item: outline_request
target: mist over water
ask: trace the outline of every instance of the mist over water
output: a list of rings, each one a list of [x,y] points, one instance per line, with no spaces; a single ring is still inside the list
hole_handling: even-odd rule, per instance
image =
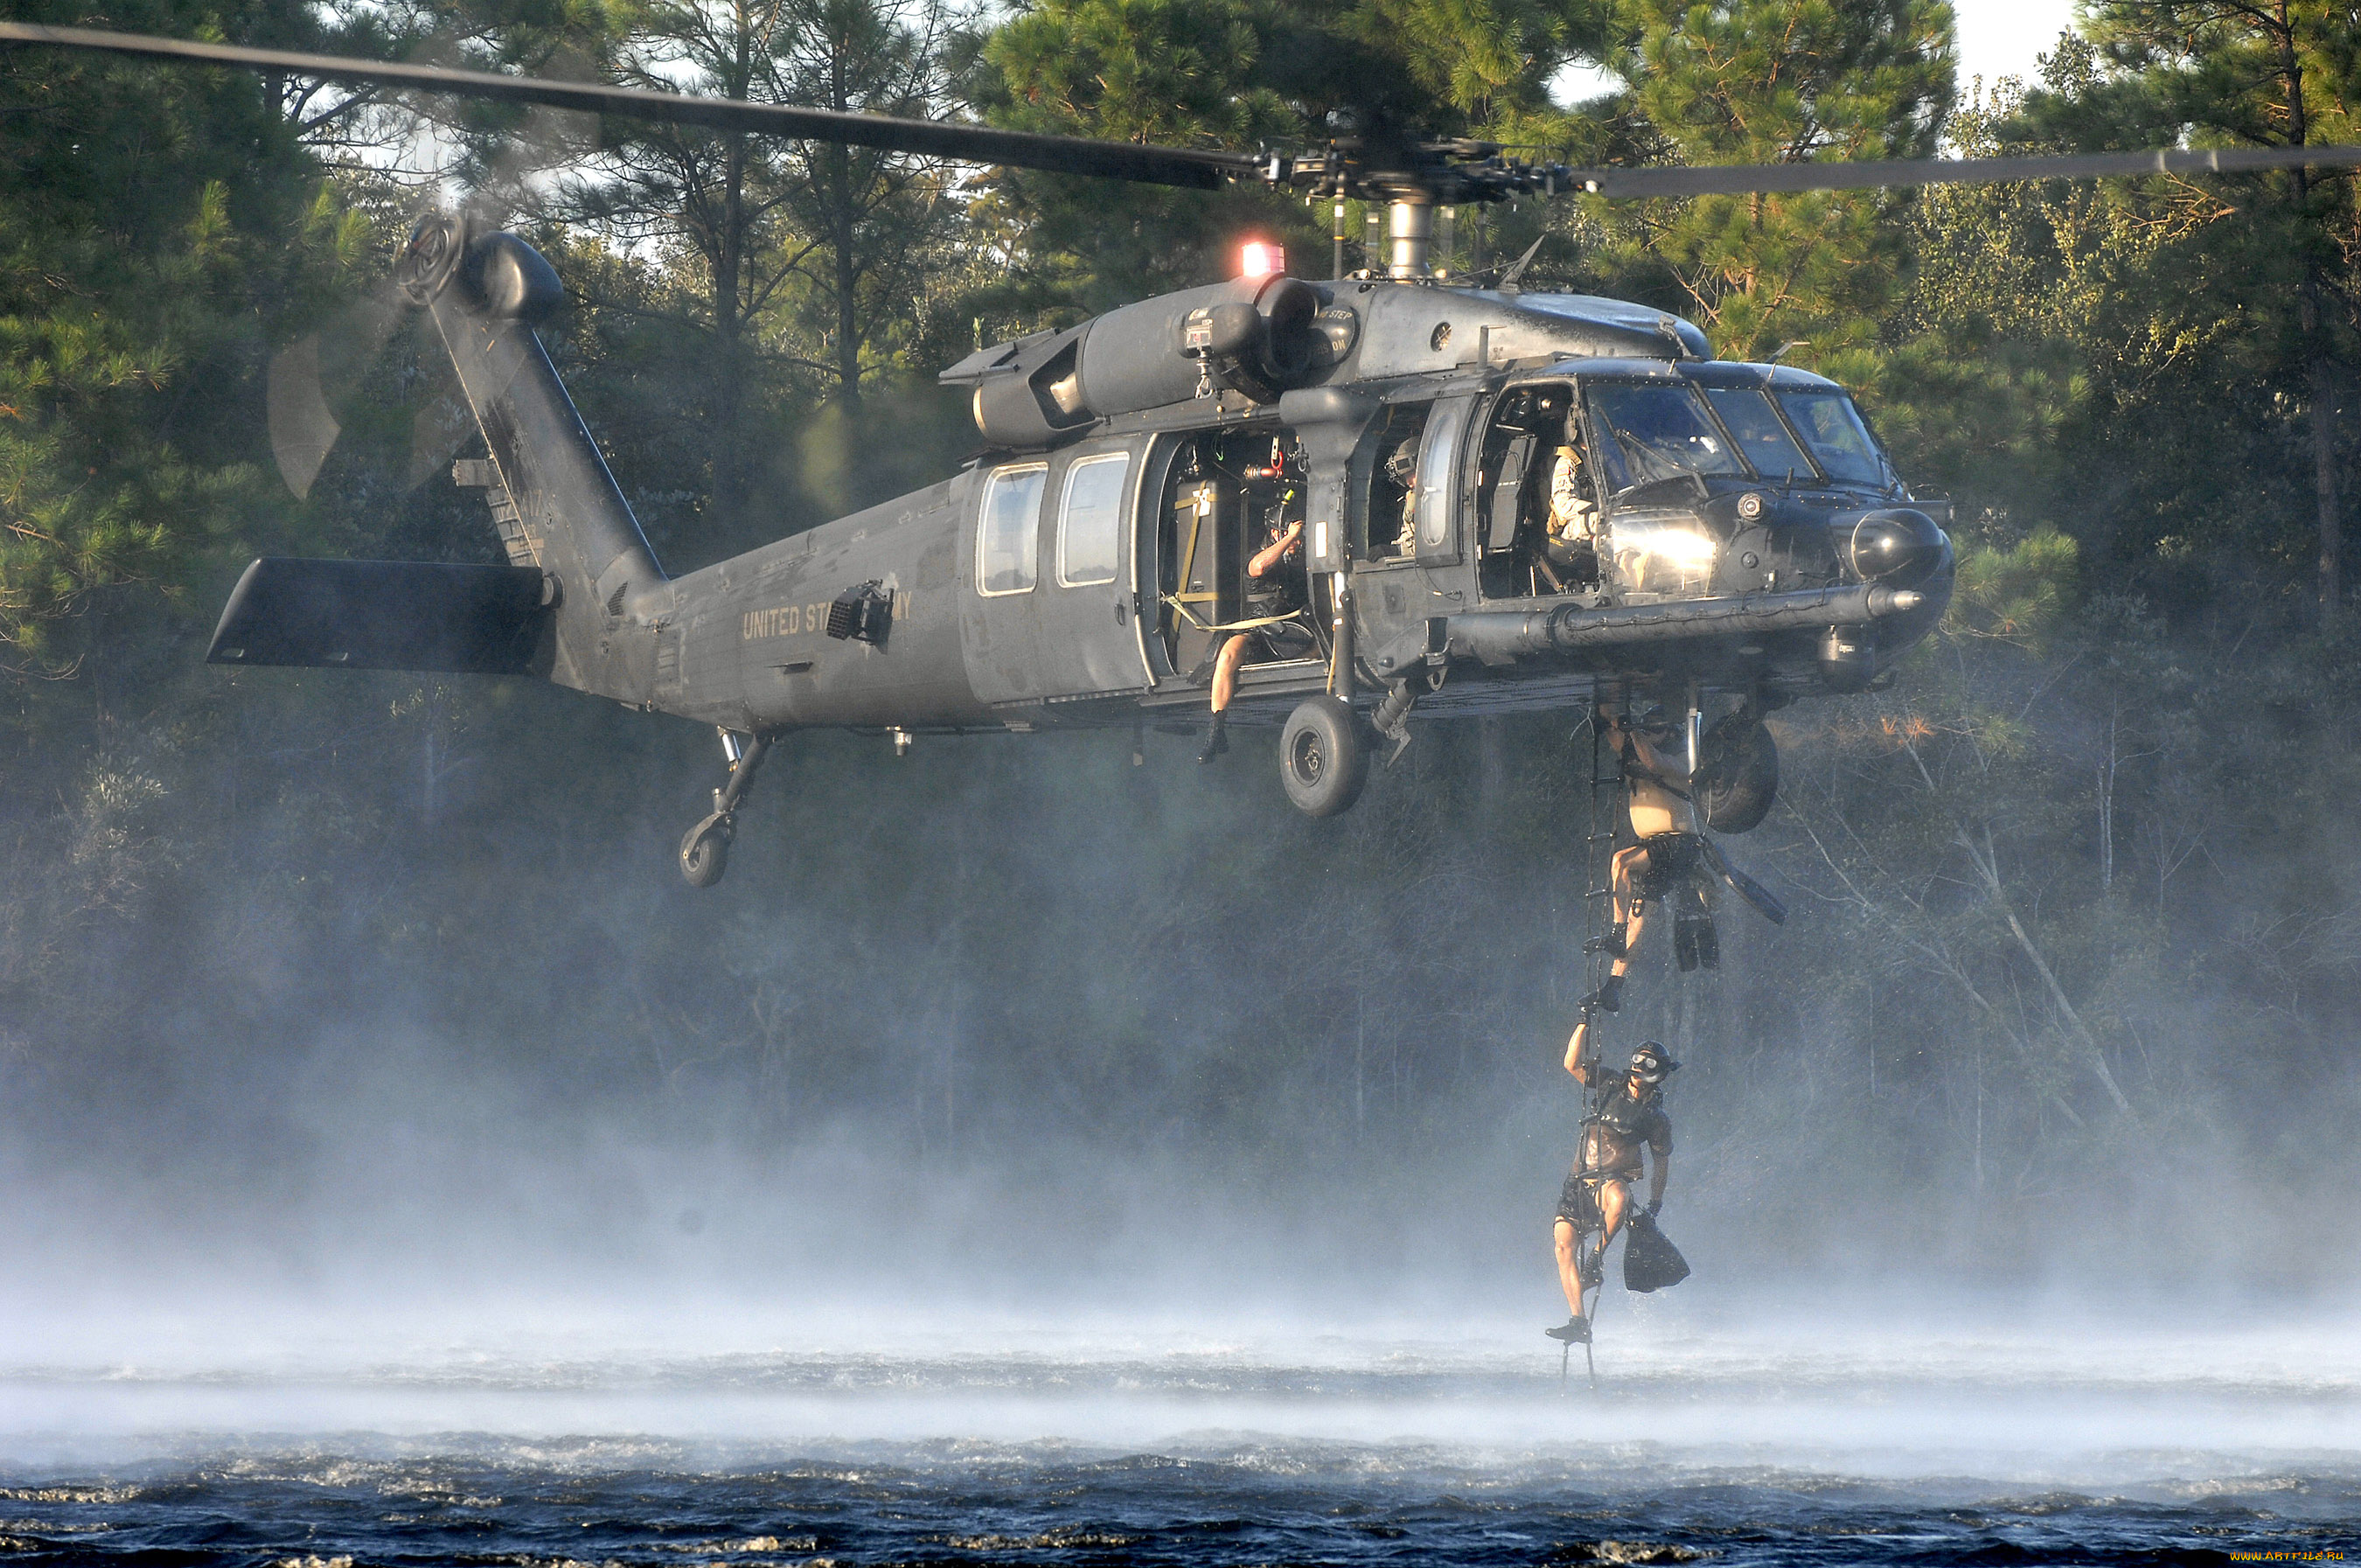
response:
[[[2348,1068],[2258,1103],[2214,1062],[2202,1011],[2125,1062],[2138,1119],[2113,1118],[2095,1087],[2015,1059],[1979,1081],[1938,1033],[1948,999],[1811,896],[1807,803],[1731,849],[1798,906],[1783,930],[1727,908],[1719,975],[1642,969],[1613,1038],[1670,1040],[1677,1146],[1665,1223],[1697,1273],[1653,1299],[1607,1288],[1592,1381],[1539,1332],[1562,1318],[1547,1226],[1580,1107],[1558,1060],[1576,995],[1581,892],[1562,724],[1428,726],[1410,762],[1343,825],[1293,819],[1251,735],[1233,772],[1194,769],[1182,738],[1154,737],[1138,770],[1124,735],[926,743],[899,763],[879,743],[822,737],[791,751],[757,795],[729,883],[702,897],[673,882],[670,810],[707,785],[700,738],[564,711],[561,695],[450,693],[441,758],[539,739],[577,762],[553,798],[517,802],[451,776],[426,814],[398,740],[319,764],[309,800],[252,758],[181,762],[141,830],[184,845],[130,916],[91,914],[11,1025],[0,1213],[0,1533],[58,1560],[165,1551],[192,1561],[522,1559],[1171,1562],[1616,1560],[1599,1541],[1752,1561],[2151,1560],[2158,1552],[2352,1549],[2361,1509],[2361,1327],[2353,1310]],[[263,688],[260,704],[370,703],[356,686]],[[365,832],[320,826],[324,801],[366,810]]]

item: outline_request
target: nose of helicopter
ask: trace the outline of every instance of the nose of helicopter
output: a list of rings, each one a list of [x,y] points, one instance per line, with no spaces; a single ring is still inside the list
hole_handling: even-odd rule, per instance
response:
[[[1949,543],[1940,527],[1927,513],[1908,507],[1874,510],[1862,515],[1851,528],[1843,547],[1847,563],[1861,581],[1882,583],[1900,588],[1917,585],[1932,574],[1943,560]]]

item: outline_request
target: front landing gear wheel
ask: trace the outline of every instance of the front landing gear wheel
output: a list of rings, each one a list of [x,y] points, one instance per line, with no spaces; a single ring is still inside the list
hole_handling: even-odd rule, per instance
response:
[[[1367,780],[1368,758],[1357,718],[1349,703],[1331,694],[1307,699],[1291,713],[1281,736],[1280,752],[1281,778],[1290,801],[1308,816],[1327,817],[1343,813],[1355,804]]]
[[[679,863],[683,876],[693,887],[708,887],[719,882],[726,871],[729,847],[734,836],[734,819],[727,813],[717,813],[694,825],[685,835],[679,849]]]
[[[1719,833],[1746,833],[1764,820],[1775,798],[1779,782],[1779,758],[1775,740],[1761,720],[1749,712],[1729,714],[1705,733],[1700,746],[1701,764],[1693,784],[1693,797],[1708,827]]]

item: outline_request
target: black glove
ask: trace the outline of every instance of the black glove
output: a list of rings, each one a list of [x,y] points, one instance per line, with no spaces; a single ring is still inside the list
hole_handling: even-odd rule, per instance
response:
[[[1656,1199],[1650,1201],[1646,1206],[1644,1212],[1647,1217],[1653,1220],[1657,1216],[1661,1209],[1662,1199]]]

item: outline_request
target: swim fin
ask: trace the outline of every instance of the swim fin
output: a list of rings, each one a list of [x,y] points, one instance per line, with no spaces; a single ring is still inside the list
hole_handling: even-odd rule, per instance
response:
[[[1698,835],[1704,854],[1713,871],[1746,903],[1774,925],[1784,925],[1787,915],[1786,907],[1778,897],[1732,864],[1710,838]]]

